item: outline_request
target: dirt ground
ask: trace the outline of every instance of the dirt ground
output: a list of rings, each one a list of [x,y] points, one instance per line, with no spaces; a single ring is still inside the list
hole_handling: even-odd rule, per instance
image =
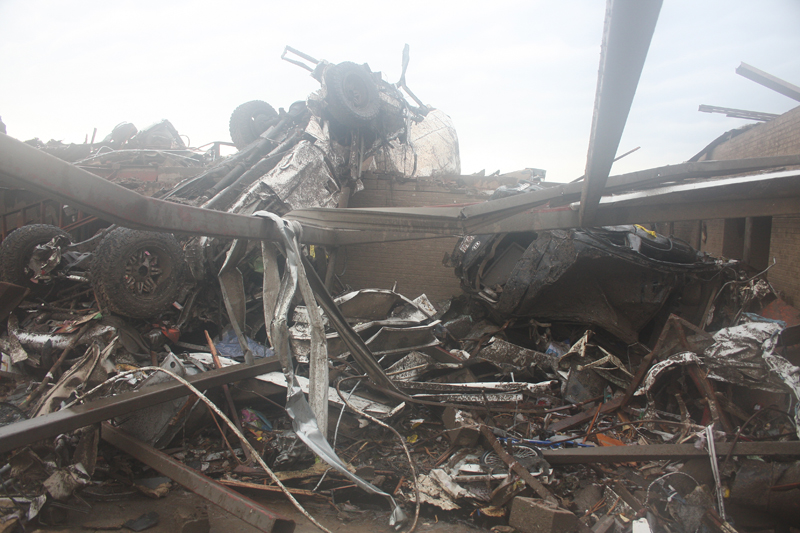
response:
[[[69,533],[91,533],[99,531],[130,531],[121,525],[127,521],[153,511],[159,514],[159,524],[145,530],[149,533],[202,533],[206,530],[200,524],[182,529],[186,520],[180,516],[201,516],[207,508],[210,529],[208,533],[257,533],[259,530],[190,492],[175,487],[165,498],[153,499],[138,495],[128,497],[124,500],[111,502],[89,502],[91,509],[86,512],[69,511],[64,522],[56,526],[40,526],[37,531]],[[395,531],[388,525],[388,511],[345,511],[338,513],[330,504],[322,502],[302,502],[311,515],[334,533],[391,533]],[[256,495],[248,494],[274,512],[297,522],[295,533],[311,533],[319,531],[286,500],[274,498],[260,498]],[[421,516],[416,531],[443,533],[456,533],[466,531],[485,532],[489,529],[479,528],[464,521],[449,522],[435,516]]]

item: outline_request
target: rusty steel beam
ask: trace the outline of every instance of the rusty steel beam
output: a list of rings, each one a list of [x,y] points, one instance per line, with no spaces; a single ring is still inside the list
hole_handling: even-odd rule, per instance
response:
[[[610,172],[629,113],[662,5],[662,0],[608,0],[601,52],[600,63],[585,175],[581,197],[579,219],[581,227],[594,226],[594,218]]]
[[[187,390],[181,383],[170,381],[134,391],[96,400],[41,416],[0,427],[0,453],[7,452],[43,439],[49,438],[144,408],[180,398],[187,395]],[[240,364],[191,376],[186,379],[200,390],[205,390],[225,384],[280,370],[281,366],[277,358],[270,358],[251,365]]]
[[[302,209],[291,212],[285,217],[300,222],[304,228],[302,242],[312,244],[335,245],[424,239],[480,233],[494,233],[575,227],[579,225],[578,213],[569,208],[534,210],[530,208],[549,202],[562,205],[578,199],[582,190],[579,182],[461,208]],[[267,240],[275,240],[276,228],[266,219],[198,208],[146,197],[116,185],[0,133],[0,177],[20,187],[52,197],[91,212],[104,219],[127,226],[186,234]],[[627,191],[667,181],[677,181],[739,173],[780,166],[800,164],[800,155],[723,161],[705,161],[666,166],[609,178],[604,193]],[[653,205],[636,210],[618,205],[600,207],[598,225],[714,217],[704,216],[691,207],[708,208],[708,203],[682,208],[687,199],[680,198],[678,209],[673,205]],[[764,205],[765,198],[750,193],[734,208],[747,211],[748,216],[794,213],[797,194],[793,190],[780,193],[780,205]],[[650,201],[668,203],[664,194],[663,199],[655,196]],[[722,217],[722,208],[730,204],[723,202],[717,216]]]
[[[708,459],[708,452],[702,449],[698,449],[692,444],[656,444],[648,445],[613,446],[585,448],[571,448],[548,450],[543,450],[544,457],[551,465],[572,464],[638,462],[665,460],[685,460],[697,457]],[[775,456],[800,457],[800,441],[786,441],[776,442],[739,442],[734,446],[732,455],[743,456],[755,455],[764,457]],[[732,443],[723,443],[717,442],[716,447],[717,456],[725,456],[731,451]]]
[[[263,532],[292,533],[296,527],[294,521],[284,518],[258,503],[216,482],[212,479],[148,445],[134,438],[105,422],[102,426],[101,435],[102,439],[144,463],[200,496]]]

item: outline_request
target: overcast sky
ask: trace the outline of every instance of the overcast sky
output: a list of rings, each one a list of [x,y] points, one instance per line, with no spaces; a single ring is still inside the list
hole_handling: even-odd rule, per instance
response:
[[[527,167],[546,168],[549,181],[568,181],[583,174],[590,131],[605,6],[604,0],[455,2],[299,1],[84,1],[0,0],[0,115],[14,138],[83,142],[96,126],[100,140],[117,124],[127,120],[141,129],[166,117],[195,147],[216,140],[228,140],[228,119],[235,106],[256,98],[284,108],[319,87],[306,71],[279,59],[285,44],[332,62],[366,62],[393,82],[399,78],[403,45],[412,47],[407,82],[419,98],[451,115],[459,134],[463,173],[509,171]],[[697,112],[699,103],[773,113],[786,112],[799,103],[735,74],[735,68],[743,61],[800,86],[800,0],[665,0],[619,151],[641,146],[641,150],[614,165],[613,174],[685,161],[722,133],[748,121]]]

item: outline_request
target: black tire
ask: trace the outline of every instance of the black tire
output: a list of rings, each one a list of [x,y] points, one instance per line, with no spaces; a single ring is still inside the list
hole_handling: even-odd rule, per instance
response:
[[[175,300],[181,289],[185,267],[185,261],[183,249],[173,235],[121,228],[117,228],[106,235],[97,248],[91,270],[92,287],[102,310],[134,318],[149,318],[163,313]]]
[[[367,125],[379,115],[381,105],[378,88],[370,72],[364,66],[349,62],[345,62],[329,67],[325,72],[325,81],[327,92],[327,102],[329,112],[336,121],[351,127],[359,128]]]
[[[0,246],[0,278],[4,281],[28,288],[35,293],[42,289],[45,284],[31,282],[34,273],[27,267],[36,246],[47,243],[58,235],[66,237],[72,243],[71,236],[59,228],[54,226],[42,224],[33,224],[16,229],[7,236]]]
[[[254,100],[245,103],[237,107],[233,112],[230,118],[229,129],[232,140],[237,149],[241,150],[253,142],[265,131],[272,125],[276,123],[278,114],[272,106],[264,101]]]

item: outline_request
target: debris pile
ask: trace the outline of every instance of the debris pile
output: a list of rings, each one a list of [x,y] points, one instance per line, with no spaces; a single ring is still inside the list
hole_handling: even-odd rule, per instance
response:
[[[482,527],[512,527],[520,531],[640,531],[732,530],[747,522],[796,525],[797,463],[779,461],[800,453],[798,442],[796,326],[771,318],[788,310],[762,277],[749,275],[737,262],[714,260],[672,243],[682,263],[645,254],[641,240],[665,241],[637,227],[463,239],[452,256],[468,295],[435,305],[422,295],[412,299],[388,289],[350,290],[331,300],[312,264],[311,248],[300,249],[288,225],[286,242],[243,255],[239,272],[247,287],[244,344],[233,327],[223,330],[223,311],[180,320],[186,308],[124,319],[86,296],[85,280],[34,275],[31,294],[9,306],[2,345],[6,419],[56,432],[49,438],[30,437],[22,448],[5,442],[4,486],[9,495],[4,522],[57,524],[66,510],[104,494],[135,490],[156,498],[168,495],[173,481],[188,487],[194,471],[217,490],[253,490],[264,495],[284,490],[302,501],[327,501],[351,520],[363,510],[391,509],[391,524],[409,526],[414,505],[421,519],[469,520]],[[122,409],[128,395],[174,384],[170,375],[192,380],[241,368],[249,351],[258,368],[247,380],[224,379],[225,387],[198,397],[177,391],[168,402],[143,399]],[[33,250],[25,275],[78,258],[59,252],[58,235]],[[99,401],[115,407],[100,428],[78,418],[59,424],[51,417]],[[328,362],[324,416],[309,407],[320,352]],[[168,477],[155,480],[117,447]],[[582,302],[569,315],[569,300]],[[152,253],[137,258],[152,265]],[[627,269],[626,278],[607,275]],[[256,277],[279,282],[258,285]],[[224,410],[232,427],[219,420]],[[365,490],[378,498],[363,500]]]
[[[179,484],[262,531],[291,531],[295,524],[239,492],[261,499],[281,492],[318,528],[329,531],[305,506],[320,501],[336,510],[336,520],[378,519],[386,528],[409,530],[442,519],[508,532],[749,531],[798,527],[800,429],[799,313],[781,301],[764,276],[736,262],[708,257],[682,242],[636,226],[463,236],[448,259],[465,293],[443,303],[382,288],[355,290],[340,285],[328,264],[332,251],[301,243],[302,224],[281,217],[296,208],[343,206],[367,167],[412,177],[425,168],[425,153],[446,173],[459,166],[454,134],[427,150],[421,127],[449,128],[401,82],[389,85],[364,65],[330,64],[290,49],[322,84],[320,92],[284,111],[255,100],[239,107],[230,122],[239,153],[207,164],[201,173],[160,194],[175,208],[186,205],[251,217],[273,231],[271,240],[186,237],[111,226],[81,244],[55,226],[28,225],[9,235],[0,248],[2,395],[0,532],[66,522],[66,512],[90,512],[95,502],[137,494],[167,498]],[[142,531],[160,522],[154,510],[117,526]],[[531,189],[531,183],[497,193],[505,198]],[[188,520],[207,532],[208,520],[190,513]],[[401,87],[419,106],[406,103]]]

